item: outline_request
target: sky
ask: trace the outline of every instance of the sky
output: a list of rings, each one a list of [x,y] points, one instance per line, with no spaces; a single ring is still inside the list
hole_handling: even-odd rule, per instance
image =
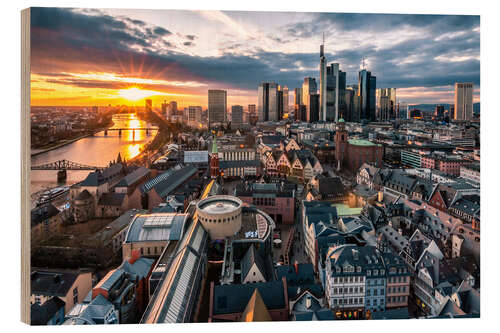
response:
[[[362,57],[366,57],[366,68],[377,77],[377,88],[397,88],[398,101],[410,104],[429,103],[453,103],[455,82],[474,82],[474,102],[479,102],[480,82],[480,16],[448,15],[355,14],[330,13],[212,11],[106,9],[31,8],[31,90],[32,105],[144,105],[144,98],[152,98],[155,107],[163,101],[177,101],[179,107],[196,105],[207,106],[207,89],[226,89],[228,93],[228,106],[236,104],[257,104],[257,88],[260,82],[274,81],[290,89],[290,104],[293,104],[293,89],[301,86],[304,77],[315,77],[319,83],[319,48],[324,34],[327,63],[337,62],[347,74],[347,84],[357,84]]]

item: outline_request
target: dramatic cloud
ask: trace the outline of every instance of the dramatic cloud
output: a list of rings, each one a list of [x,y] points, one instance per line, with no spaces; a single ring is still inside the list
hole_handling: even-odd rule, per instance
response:
[[[166,22],[135,15],[133,10],[120,14],[97,10],[45,8],[33,8],[31,16],[32,30],[32,72],[38,82],[81,88],[117,89],[131,82],[118,81],[119,77],[154,79],[162,82],[142,83],[150,89],[185,91],[202,95],[210,88],[230,89],[240,96],[255,96],[258,84],[263,81],[276,81],[292,89],[301,86],[304,77],[310,76],[318,78],[319,45],[325,32],[326,55],[329,62],[338,62],[347,75],[347,84],[356,84],[362,58],[366,56],[366,66],[377,78],[377,87],[394,87],[402,89],[401,97],[424,102],[431,99],[430,95],[435,87],[436,99],[445,98],[441,89],[450,89],[455,82],[465,81],[474,83],[479,91],[479,39],[479,16],[351,14],[307,13],[209,12],[165,11]],[[115,77],[109,80],[95,77],[81,77],[86,73],[115,73]],[[41,91],[51,87],[37,87]],[[184,86],[175,83],[190,82]]]

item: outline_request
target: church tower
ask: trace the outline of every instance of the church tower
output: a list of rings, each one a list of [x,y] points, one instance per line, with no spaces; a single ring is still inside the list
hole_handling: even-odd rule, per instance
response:
[[[220,173],[219,168],[219,160],[217,148],[216,136],[214,134],[212,145],[212,147],[210,155],[210,174],[211,178],[216,178],[218,177]]]
[[[348,134],[345,128],[345,122],[343,118],[340,118],[336,125],[335,140],[335,156],[337,163],[337,171],[341,170],[341,165],[343,165],[347,149]]]

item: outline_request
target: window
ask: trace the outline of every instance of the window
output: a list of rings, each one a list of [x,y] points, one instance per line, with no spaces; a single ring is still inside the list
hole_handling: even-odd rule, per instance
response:
[[[78,303],[78,287],[75,287],[73,290],[73,303],[76,304]]]

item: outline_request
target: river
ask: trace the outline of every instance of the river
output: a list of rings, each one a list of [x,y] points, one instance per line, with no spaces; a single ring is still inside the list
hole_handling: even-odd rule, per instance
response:
[[[103,132],[99,132],[93,136],[87,137],[53,150],[31,157],[31,165],[40,165],[64,159],[77,163],[94,166],[107,166],[111,160],[115,160],[120,152],[122,158],[128,160],[138,155],[142,147],[147,143],[153,139],[156,134],[156,130],[151,131],[147,134],[142,130],[137,131],[127,130],[122,132],[120,136],[118,131],[108,131],[107,135]],[[57,170],[52,170],[48,171],[42,170],[31,170],[31,194],[63,184],[57,183]],[[110,128],[133,128],[150,127],[153,126],[137,118],[136,114],[117,114],[112,117],[114,125]],[[83,180],[91,171],[74,171],[68,170],[66,184],[69,185]]]

